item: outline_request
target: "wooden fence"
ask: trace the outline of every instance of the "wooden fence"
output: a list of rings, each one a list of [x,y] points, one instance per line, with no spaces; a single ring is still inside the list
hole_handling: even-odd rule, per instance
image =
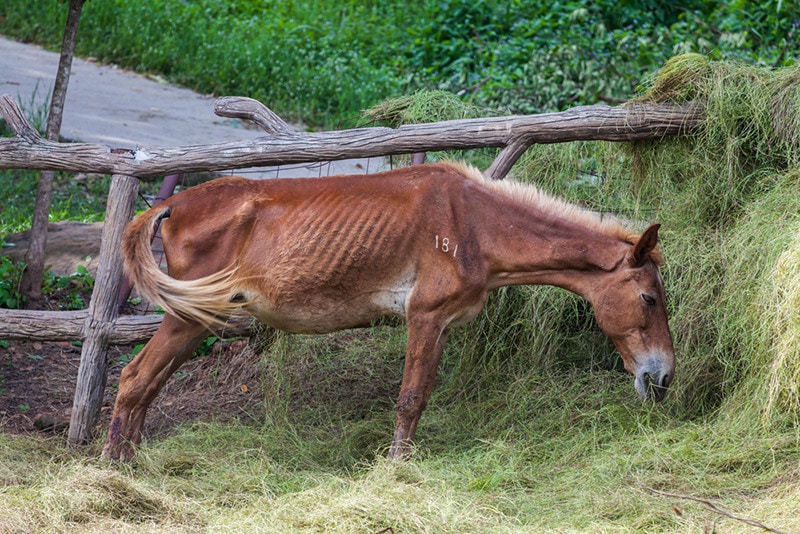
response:
[[[493,147],[502,149],[485,174],[493,179],[502,179],[531,144],[586,140],[631,141],[685,134],[702,123],[705,110],[698,104],[638,104],[613,107],[602,105],[578,107],[559,113],[457,120],[404,126],[395,129],[380,127],[309,133],[298,132],[258,101],[241,97],[222,97],[215,102],[215,114],[255,122],[267,135],[256,140],[166,148],[115,149],[99,144],[53,142],[42,138],[10,95],[0,95],[0,112],[16,137],[0,138],[0,169],[25,169],[112,174],[95,283],[88,311],[60,312],[0,309],[0,339],[20,339],[46,341],[83,340],[68,439],[75,444],[87,442],[98,420],[106,379],[106,352],[109,345],[137,343],[150,338],[160,324],[161,315],[118,316],[117,296],[122,278],[122,267],[118,247],[125,226],[132,218],[140,181],[170,174],[292,164],[445,150]],[[225,335],[246,334],[247,323],[232,323]]]

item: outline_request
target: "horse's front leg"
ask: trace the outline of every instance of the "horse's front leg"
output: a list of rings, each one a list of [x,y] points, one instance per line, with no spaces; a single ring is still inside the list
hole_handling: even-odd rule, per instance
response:
[[[434,385],[438,366],[445,344],[448,332],[436,321],[431,321],[430,318],[422,317],[408,322],[408,340],[402,382],[396,408],[396,426],[391,446],[388,453],[388,458],[401,458],[409,453],[419,419],[431,395]]]
[[[200,342],[208,335],[208,331],[199,324],[186,322],[166,314],[161,325],[153,337],[136,357],[122,371],[108,435],[101,455],[107,460],[131,460],[134,453],[133,447],[141,442],[143,426],[147,410],[168,379],[189,357]]]

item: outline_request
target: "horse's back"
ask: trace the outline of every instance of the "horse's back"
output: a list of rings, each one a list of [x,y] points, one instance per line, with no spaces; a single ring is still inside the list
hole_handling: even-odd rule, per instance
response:
[[[180,278],[196,278],[237,264],[244,298],[252,299],[252,312],[266,323],[291,331],[321,332],[359,325],[381,315],[404,316],[408,299],[418,275],[421,259],[434,248],[426,228],[434,221],[443,226],[453,211],[446,191],[448,183],[459,179],[458,173],[445,166],[420,172],[398,171],[366,176],[253,181],[235,177],[220,179],[186,191],[172,200],[171,214],[165,225],[165,243],[171,275]]]

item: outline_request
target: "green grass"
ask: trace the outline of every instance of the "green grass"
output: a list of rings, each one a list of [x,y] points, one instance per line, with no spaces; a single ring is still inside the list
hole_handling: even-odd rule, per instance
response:
[[[103,221],[110,178],[106,176],[66,173],[55,173],[49,220],[53,222],[66,221],[94,222]],[[0,213],[0,241],[10,234],[21,232],[30,228],[36,199],[39,173],[34,171],[11,169],[0,169],[0,198],[2,202]],[[30,123],[41,132],[43,132],[50,101],[35,105],[36,97],[34,93],[29,101],[21,101],[20,105],[25,112]],[[0,137],[11,137],[13,134],[4,121],[0,118]]]
[[[75,176],[71,174],[57,173],[54,183],[54,191],[50,211],[50,222],[68,221],[93,222],[103,221],[105,213],[105,201],[107,197],[110,178],[106,176]],[[38,181],[38,173],[32,171],[0,170],[0,198],[4,199],[3,210],[0,216],[0,236],[4,237],[30,228]]]

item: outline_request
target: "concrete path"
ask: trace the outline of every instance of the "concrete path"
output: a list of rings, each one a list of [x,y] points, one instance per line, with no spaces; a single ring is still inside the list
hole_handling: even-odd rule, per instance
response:
[[[64,112],[61,135],[68,140],[102,144],[113,148],[166,147],[255,139],[265,133],[243,121],[216,116],[213,111],[214,98],[115,67],[76,58],[73,63]],[[28,115],[45,120],[60,56],[35,45],[24,44],[0,37],[0,94],[9,94],[16,98]],[[233,173],[261,177],[280,177],[320,176],[329,174],[374,172],[385,168],[383,157],[317,164],[238,170]]]

